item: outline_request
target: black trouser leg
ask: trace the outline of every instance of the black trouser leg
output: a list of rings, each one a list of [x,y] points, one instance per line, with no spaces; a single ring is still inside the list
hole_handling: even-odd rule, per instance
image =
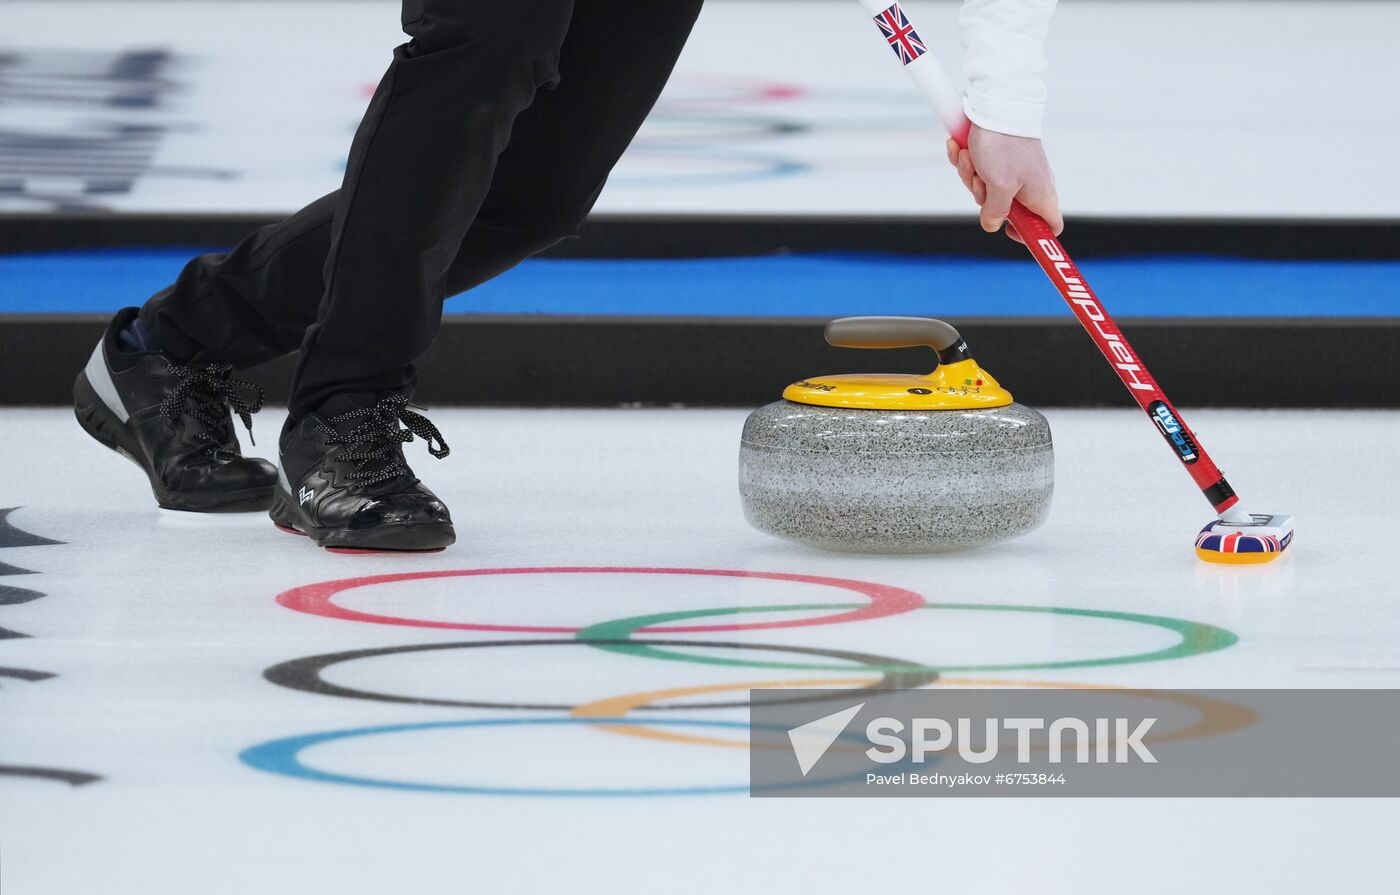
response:
[[[325,272],[325,292],[316,322],[308,329],[291,389],[291,412],[298,417],[339,392],[392,392],[412,387],[412,362],[429,348],[439,326],[449,269],[490,188],[497,160],[508,144],[516,118],[534,102],[537,92],[557,84],[559,57],[575,5],[570,0],[423,0],[424,16],[405,25],[414,40],[398,49],[354,140],[344,184],[338,196]]]
[[[261,228],[240,242],[231,252],[197,256],[186,265],[174,284],[146,301],[139,314],[161,348],[181,361],[191,363],[229,363],[239,368],[251,367],[296,351],[316,318],[324,289],[322,272],[329,250],[331,228],[338,192],[319,199],[284,220]]]
[[[508,145],[496,160],[489,189],[462,239],[449,220],[442,232],[458,239],[437,299],[473,287],[564,238],[575,235],[611,170],[659,95],[700,9],[701,0],[588,0],[575,9],[558,61],[559,87],[539,92],[530,108],[516,117]],[[194,259],[174,286],[149,301],[142,315],[164,348],[193,361],[220,360],[246,367],[294,351],[322,312],[331,323],[343,313],[322,279],[331,246],[332,216],[345,202],[344,194],[333,194],[246,239],[232,253]],[[407,295],[391,294],[357,307],[362,327],[331,326],[337,349],[322,355],[323,338],[313,345],[313,368],[321,367],[322,392],[395,389],[411,382],[411,363],[430,342],[439,322],[436,299],[428,315]],[[397,355],[386,354],[385,323],[389,317],[407,332]],[[296,413],[306,412],[320,402],[303,376]],[[415,210],[403,203],[383,214],[388,227]],[[441,240],[433,240],[433,268],[440,262]],[[416,315],[401,313],[407,304]]]
[[[539,94],[534,106],[518,119],[511,142],[499,161],[491,190],[462,246],[448,276],[449,296],[467,291],[565,239],[578,236],[608,177],[651,111],[671,74],[702,7],[702,0],[580,0],[561,57],[561,83],[557,89]]]

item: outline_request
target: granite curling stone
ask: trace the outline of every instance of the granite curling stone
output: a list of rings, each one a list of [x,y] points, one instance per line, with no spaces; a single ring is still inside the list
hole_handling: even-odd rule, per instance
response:
[[[913,553],[956,551],[994,543],[1032,531],[1047,518],[1053,490],[1053,448],[1049,424],[1039,412],[1021,405],[976,363],[956,329],[941,321],[922,318],[865,317],[836,320],[827,327],[826,340],[837,347],[875,348],[932,347],[941,361],[933,374],[865,374],[816,377],[789,386],[782,400],[754,411],[746,422],[741,441],[739,483],[746,519],[761,531],[816,548],[846,552]]]

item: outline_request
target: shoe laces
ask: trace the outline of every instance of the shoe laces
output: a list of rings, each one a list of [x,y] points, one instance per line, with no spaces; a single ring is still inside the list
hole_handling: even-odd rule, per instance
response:
[[[413,407],[404,394],[387,396],[371,407],[354,410],[332,417],[318,426],[318,431],[326,437],[328,444],[345,446],[341,458],[358,463],[358,471],[348,474],[350,479],[368,485],[412,473],[397,446],[413,441],[416,435],[424,439],[432,456],[439,459],[446,457],[450,451],[439,430],[423,416],[407,408]],[[358,424],[347,430],[344,425],[357,420]]]
[[[233,439],[230,410],[237,414],[252,438],[251,415],[261,409],[265,394],[256,384],[231,377],[232,366],[228,364],[214,364],[195,367],[178,364],[167,360],[167,370],[179,380],[167,393],[161,405],[161,414],[173,424],[184,414],[200,423],[200,430],[195,433],[195,439],[210,442],[204,449],[206,454],[214,459],[227,460],[236,458],[239,454],[227,445]]]

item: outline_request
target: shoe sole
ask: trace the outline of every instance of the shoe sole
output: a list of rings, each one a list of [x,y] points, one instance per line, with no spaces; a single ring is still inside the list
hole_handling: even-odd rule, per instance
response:
[[[135,434],[115,416],[94,390],[85,373],[80,373],[74,383],[74,414],[81,428],[100,444],[116,452],[138,466],[146,476],[158,505],[165,509],[203,513],[229,513],[265,511],[271,508],[275,486],[211,494],[176,492],[165,488],[146,468],[139,458],[141,449]]]
[[[449,523],[431,523],[388,525],[372,529],[339,529],[308,526],[301,523],[291,497],[278,487],[275,492],[269,515],[275,526],[283,532],[307,538],[329,552],[350,554],[417,553],[438,553],[455,543],[455,528]]]

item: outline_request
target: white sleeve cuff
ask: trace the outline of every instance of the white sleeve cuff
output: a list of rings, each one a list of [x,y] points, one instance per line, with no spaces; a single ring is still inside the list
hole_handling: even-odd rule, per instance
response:
[[[974,88],[969,88],[964,98],[964,110],[970,120],[982,129],[1010,135],[1040,139],[1043,135],[1044,104],[995,98]]]
[[[965,94],[965,111],[972,121],[982,128],[1012,135],[1039,138],[1042,132],[1042,123],[1047,92],[1043,77],[1047,66],[1044,48],[1057,0],[964,0],[958,17],[964,50],[964,71],[970,85]]]

